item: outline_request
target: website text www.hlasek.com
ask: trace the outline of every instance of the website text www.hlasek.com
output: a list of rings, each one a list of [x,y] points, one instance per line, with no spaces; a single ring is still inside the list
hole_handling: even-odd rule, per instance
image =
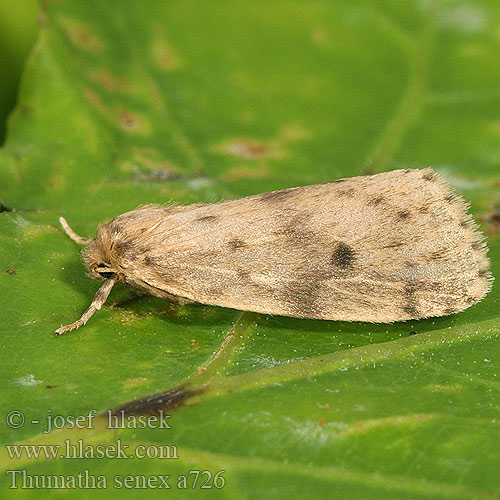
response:
[[[131,445],[118,438],[104,444],[88,443],[83,438],[75,439],[66,438],[56,443],[14,443],[5,445],[6,455],[13,464],[5,472],[9,489],[104,489],[108,488],[123,489],[222,489],[226,483],[223,470],[212,471],[203,469],[190,469],[178,474],[100,474],[87,468],[67,474],[32,474],[29,470],[29,465],[25,468],[16,467],[17,464],[30,464],[54,460],[98,460],[109,459],[114,460],[145,459],[158,461],[179,460],[178,447],[174,444],[135,443]],[[28,421],[33,426],[42,426],[41,436],[46,435],[61,429],[95,429],[97,410],[91,410],[87,415],[54,415],[49,409],[45,419],[27,419],[24,413],[18,410],[12,410],[6,415],[7,426],[13,429],[21,429]],[[127,415],[122,411],[117,414],[110,410],[99,416],[105,419],[105,428],[110,429],[172,429],[169,420],[171,415],[166,415],[161,411],[153,415]]]

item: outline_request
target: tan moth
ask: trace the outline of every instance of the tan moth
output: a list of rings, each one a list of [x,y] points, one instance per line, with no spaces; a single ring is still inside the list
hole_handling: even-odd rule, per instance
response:
[[[492,281],[484,238],[468,212],[468,203],[450,187],[442,177],[429,168],[399,170],[265,193],[216,203],[179,206],[146,205],[118,216],[98,227],[95,239],[78,237],[61,217],[64,229],[73,240],[87,245],[83,252],[83,260],[91,277],[105,281],[88,309],[79,320],[55,331],[59,334],[81,327],[103,305],[115,283],[121,281],[152,295],[177,303],[199,303],[285,316],[348,321],[390,322],[446,315],[464,310],[482,299],[490,290]]]

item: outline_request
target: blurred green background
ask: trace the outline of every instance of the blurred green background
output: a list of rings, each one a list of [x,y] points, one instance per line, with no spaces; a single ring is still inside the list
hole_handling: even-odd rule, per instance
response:
[[[26,59],[35,43],[38,30],[37,20],[38,4],[37,0],[1,0],[0,5],[0,133],[0,145],[4,142],[6,130],[6,121],[15,104],[18,87]]]

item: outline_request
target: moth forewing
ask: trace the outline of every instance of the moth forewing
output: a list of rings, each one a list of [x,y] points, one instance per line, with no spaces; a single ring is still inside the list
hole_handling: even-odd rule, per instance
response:
[[[97,236],[84,251],[84,263],[95,277],[102,276],[108,268],[119,279],[150,294],[170,300],[196,302],[264,313],[307,318],[352,321],[389,322],[443,315],[458,312],[481,300],[490,289],[492,280],[483,236],[467,212],[467,204],[433,169],[415,170],[408,169],[271,192],[207,205],[173,206],[148,205],[118,216],[98,228]]]

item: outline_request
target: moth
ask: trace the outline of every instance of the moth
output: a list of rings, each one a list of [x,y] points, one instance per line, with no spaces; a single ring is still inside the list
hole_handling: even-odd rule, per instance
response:
[[[438,174],[428,168],[398,170],[372,175],[341,179],[334,182],[280,190],[212,204],[176,205],[146,205],[120,215],[98,226],[96,237],[89,240],[76,235],[61,217],[63,228],[74,241],[85,245],[83,260],[90,276],[104,282],[88,309],[79,320],[55,331],[58,335],[82,326],[105,302],[113,286],[120,281],[151,295],[178,304],[199,303],[275,315],[343,321],[395,322],[457,313],[480,301],[490,290],[493,278],[490,272],[485,239],[468,213],[468,203]]]

